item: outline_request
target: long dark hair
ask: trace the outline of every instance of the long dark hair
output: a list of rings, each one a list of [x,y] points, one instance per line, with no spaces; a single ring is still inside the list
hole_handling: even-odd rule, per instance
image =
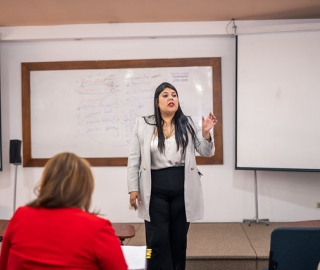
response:
[[[190,120],[192,123],[192,119],[183,113],[179,102],[178,108],[173,118],[173,120],[175,127],[175,138],[177,146],[177,152],[181,146],[184,153],[189,141],[188,130],[192,137],[191,139],[195,142],[196,136],[193,126],[190,124]],[[159,102],[159,96],[162,91],[167,88],[174,90],[178,97],[178,93],[175,87],[169,83],[163,82],[156,88],[154,96],[154,115],[155,123],[151,123],[149,119],[153,116],[145,117],[144,118],[147,124],[156,125],[158,133],[158,148],[161,154],[165,151],[165,138],[162,127],[164,123],[164,121],[162,118],[158,104]]]

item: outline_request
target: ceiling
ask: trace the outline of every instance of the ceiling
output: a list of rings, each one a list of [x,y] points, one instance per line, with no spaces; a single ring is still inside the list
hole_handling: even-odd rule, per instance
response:
[[[196,0],[96,0],[0,0],[0,26],[30,26],[47,25],[80,24],[119,23],[160,22],[183,22],[206,21],[228,21],[232,19],[239,20],[266,20],[289,19],[320,19],[320,0]]]

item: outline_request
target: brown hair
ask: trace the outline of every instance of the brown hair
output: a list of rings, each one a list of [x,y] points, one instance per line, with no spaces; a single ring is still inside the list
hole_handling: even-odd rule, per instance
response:
[[[94,180],[90,166],[90,164],[85,159],[81,158],[74,154],[65,152],[56,155],[47,162],[44,169],[40,183],[35,187],[35,192],[39,197],[27,205],[34,207],[54,208],[67,207],[76,207],[81,208],[88,212],[91,204],[91,198],[94,188]]]

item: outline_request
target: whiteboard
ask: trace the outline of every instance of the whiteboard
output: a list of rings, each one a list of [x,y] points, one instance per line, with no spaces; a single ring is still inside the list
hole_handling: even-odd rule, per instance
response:
[[[316,171],[320,170],[320,126],[319,122],[320,114],[320,88],[319,84],[320,72],[320,31],[316,31],[294,32],[241,35],[237,38],[237,69],[236,152],[236,169],[301,170],[307,170]]]
[[[60,62],[33,62],[21,64],[22,74],[22,96],[23,166],[28,167],[44,166],[50,157],[59,152],[68,151],[73,152],[87,159],[92,166],[126,166],[128,152],[134,124],[137,117],[153,115],[154,92],[158,85],[165,81],[173,84],[177,89],[181,106],[184,113],[198,118],[200,123],[202,115],[206,116],[212,110],[220,123],[214,127],[213,133],[216,149],[215,155],[209,158],[196,156],[197,164],[223,164],[221,64],[221,57],[208,58],[147,59],[137,60],[82,61]]]
[[[178,91],[181,108],[186,115],[197,116],[200,120],[202,115],[206,115],[213,110],[212,95],[212,70],[211,66],[200,67],[160,68],[110,69],[34,71],[31,72],[31,118],[32,154],[34,158],[49,158],[58,152],[69,151],[85,157],[123,157],[128,155],[129,145],[134,123],[137,117],[153,114],[154,93],[157,86],[166,81],[173,84]]]

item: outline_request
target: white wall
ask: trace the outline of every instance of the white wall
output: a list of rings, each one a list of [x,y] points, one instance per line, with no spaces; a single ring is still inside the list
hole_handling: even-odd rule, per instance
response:
[[[108,25],[90,26],[41,27],[23,28],[19,27],[1,28],[3,42],[0,44],[1,74],[2,143],[3,149],[3,170],[0,174],[0,219],[8,219],[12,216],[15,173],[15,166],[9,163],[9,139],[22,139],[21,94],[21,62],[102,60],[208,57],[222,57],[223,135],[224,165],[202,165],[200,169],[204,175],[202,179],[205,201],[205,218],[200,222],[240,222],[244,219],[255,218],[254,183],[254,171],[235,171],[235,39],[226,34],[225,30],[228,22],[209,23],[195,23],[137,24],[121,26]],[[320,173],[284,172],[258,171],[259,218],[269,218],[271,222],[319,219],[320,209],[316,209],[316,202],[320,202]],[[126,167],[93,167],[96,184],[93,200],[93,208],[101,210],[112,222],[141,222],[135,211],[129,209],[126,181]],[[23,205],[34,198],[33,189],[41,175],[43,168],[24,168],[18,165],[17,184],[17,206]],[[82,38],[88,37],[91,39],[75,40],[66,40],[67,37],[76,38],[75,33],[81,33]],[[92,35],[92,30],[97,28],[96,39]],[[32,37],[28,41],[28,31]]]

